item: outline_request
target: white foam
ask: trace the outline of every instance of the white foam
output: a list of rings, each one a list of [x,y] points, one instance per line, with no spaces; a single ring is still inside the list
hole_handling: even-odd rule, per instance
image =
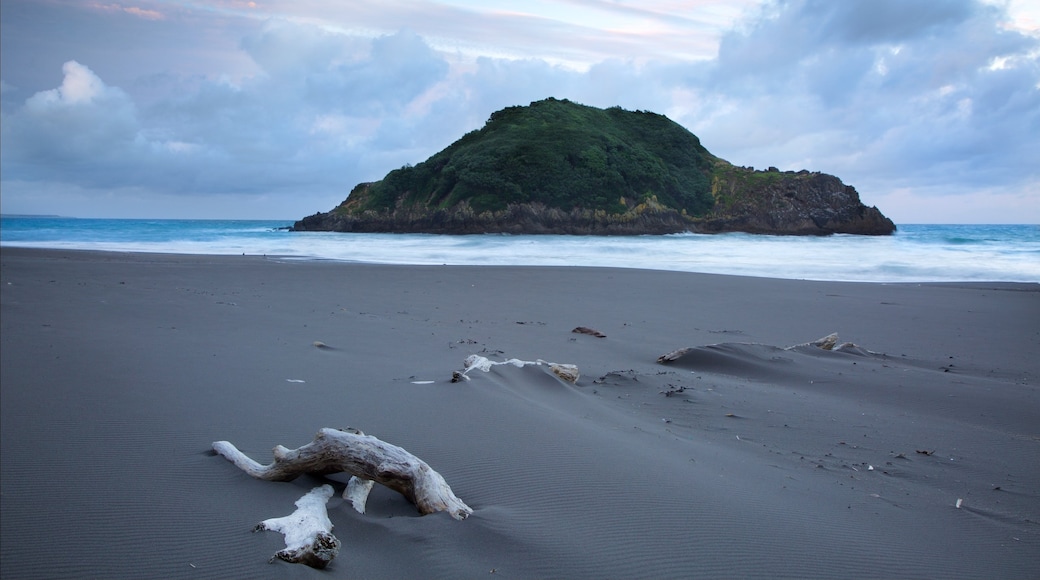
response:
[[[239,225],[222,235],[211,235],[213,225],[185,227],[179,235],[150,236],[144,225],[122,224],[129,231],[119,237],[106,230],[96,234],[83,224],[91,220],[69,220],[66,229],[36,237],[20,238],[17,230],[3,232],[3,245],[65,249],[196,254],[266,255],[298,259],[417,265],[490,265],[618,267],[816,280],[892,282],[959,281],[1040,282],[1040,229],[1022,226],[908,226],[891,236],[769,236],[744,234],[639,236],[482,235],[366,234],[318,232],[293,232]]]

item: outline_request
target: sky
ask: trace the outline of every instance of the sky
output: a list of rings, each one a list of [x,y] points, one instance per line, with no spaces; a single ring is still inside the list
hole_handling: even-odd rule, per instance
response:
[[[737,165],[835,174],[897,223],[1040,223],[1040,3],[1033,0],[479,0],[213,0],[3,0],[0,6],[0,207],[2,213],[130,218],[298,219],[339,205],[357,183],[381,179],[391,169],[420,162],[484,123],[494,110],[552,97],[603,107],[660,112],[693,132],[712,153]]]

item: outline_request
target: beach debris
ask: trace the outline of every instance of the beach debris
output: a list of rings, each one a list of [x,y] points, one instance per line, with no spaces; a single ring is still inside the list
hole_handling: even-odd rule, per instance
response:
[[[562,380],[569,383],[574,384],[580,377],[580,373],[576,365],[570,364],[563,364],[549,363],[549,367],[552,373]]]
[[[455,519],[464,520],[474,511],[454,494],[442,476],[422,460],[402,448],[350,428],[344,430],[323,428],[316,435],[314,441],[296,449],[288,449],[280,445],[273,449],[274,461],[268,465],[263,465],[248,457],[227,441],[213,442],[213,450],[253,477],[268,481],[290,481],[303,474],[324,475],[340,472],[348,473],[360,481],[353,486],[349,482],[343,497],[361,512],[370,486],[365,489],[364,480],[370,480],[388,487],[403,495],[424,515],[445,511]]]
[[[928,456],[932,456],[935,452],[934,450],[925,450],[919,449],[915,451],[917,452],[915,453],[920,454]]]
[[[368,496],[375,483],[373,480],[359,478],[353,475],[349,480],[346,488],[342,495],[343,499],[347,500],[358,513],[365,514]]]
[[[868,350],[863,349],[857,345],[851,342],[843,342],[839,343],[839,337],[838,333],[832,333],[813,341],[788,347],[784,350],[793,350],[802,347],[811,346],[819,348],[823,350],[856,354],[879,354]]]
[[[268,530],[279,532],[285,536],[286,548],[276,553],[271,561],[277,558],[290,563],[301,563],[317,569],[324,569],[338,554],[340,542],[332,533],[333,526],[327,515],[326,504],[334,493],[333,486],[326,484],[314,488],[295,502],[297,509],[290,515],[278,518],[273,518],[262,521],[254,528],[254,532]]]
[[[606,384],[619,386],[631,383],[640,383],[639,379],[640,373],[632,368],[627,370],[613,370],[593,381],[595,384]],[[669,387],[674,386],[669,383]]]
[[[959,509],[962,507],[963,499],[959,498],[956,501],[955,506],[958,510]]]
[[[460,339],[449,343],[449,348],[453,349],[458,347],[456,345],[475,345],[479,343],[473,339]]]
[[[460,371],[453,371],[451,382],[455,383],[471,379],[467,374],[474,369],[485,372],[489,372],[493,366],[509,365],[521,368],[528,365],[541,366],[547,366],[552,374],[561,380],[573,384],[580,378],[580,372],[577,366],[572,364],[554,363],[539,359],[535,361],[525,361],[514,358],[503,361],[493,361],[481,355],[474,354],[467,357],[464,362],[464,369]]]
[[[325,343],[321,341],[313,341],[313,346],[319,349],[328,350],[334,350],[334,348]]]
[[[599,331],[594,329],[583,326],[578,326],[572,330],[572,333],[584,334],[600,338],[604,338],[607,336]]]
[[[672,362],[679,359],[686,354],[695,349],[692,347],[688,347],[675,350],[665,354],[658,357],[657,362],[662,363]]]
[[[667,397],[671,397],[683,393],[686,389],[686,387],[681,385],[677,386],[670,384],[668,384],[669,389],[665,391],[661,391],[659,392]]]
[[[833,350],[837,344],[840,336],[835,332],[808,343],[807,345],[815,346],[824,350]]]

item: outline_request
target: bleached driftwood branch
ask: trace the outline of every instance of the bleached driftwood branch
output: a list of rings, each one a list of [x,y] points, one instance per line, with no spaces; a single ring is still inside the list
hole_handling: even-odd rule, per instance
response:
[[[464,363],[464,371],[453,371],[452,382],[460,382],[469,379],[468,374],[471,370],[476,369],[488,373],[492,367],[502,365],[509,365],[521,368],[530,365],[540,366],[546,365],[553,374],[561,380],[574,384],[580,377],[578,366],[571,364],[553,363],[539,359],[535,361],[525,361],[514,358],[498,362],[494,361],[482,356],[474,354],[467,357]]]
[[[344,496],[362,514],[370,485],[365,484],[364,479],[379,483],[401,493],[424,515],[446,510],[454,519],[463,520],[472,513],[472,509],[456,497],[442,476],[422,460],[401,448],[355,430],[348,431],[324,428],[317,433],[314,441],[297,449],[288,449],[280,445],[273,448],[274,460],[270,465],[263,465],[249,458],[227,441],[218,441],[213,444],[213,449],[253,477],[269,481],[289,481],[302,474],[326,475],[339,472],[349,473],[360,481],[348,486]]]
[[[349,501],[356,511],[363,514],[365,513],[368,496],[375,482],[371,480],[358,478],[357,476],[352,476],[349,480],[347,486],[342,495],[343,499]]]
[[[272,530],[285,535],[286,548],[276,553],[274,557],[292,563],[302,563],[315,568],[324,569],[338,554],[340,542],[332,533],[333,526],[327,515],[326,504],[334,492],[332,486],[326,484],[315,488],[296,501],[297,510],[288,516],[264,520],[255,527],[254,531]]]

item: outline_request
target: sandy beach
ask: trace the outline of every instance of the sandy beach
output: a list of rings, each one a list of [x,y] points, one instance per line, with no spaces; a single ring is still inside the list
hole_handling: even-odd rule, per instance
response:
[[[19,578],[1038,578],[1040,566],[1040,284],[885,284],[815,282],[639,270],[553,267],[386,266],[242,256],[189,256],[14,249],[0,251],[0,488],[0,577]],[[300,447],[321,428],[350,426],[402,447],[429,463],[475,512],[462,522],[441,513],[421,517],[401,494],[377,486],[361,515],[339,497],[348,478],[305,476],[283,484],[253,479],[211,450],[213,441],[227,440],[261,463],[269,463],[274,445]],[[268,559],[285,544],[277,532],[251,532],[259,521],[292,513],[295,500],[323,482],[336,487],[327,509],[343,548],[325,571]],[[574,364],[582,373],[576,384],[561,382],[544,366],[497,366],[456,384],[449,380],[468,355]],[[855,345],[838,352],[801,345],[834,332]],[[672,363],[658,363],[658,356],[687,347]],[[581,325],[606,336],[573,333]]]

